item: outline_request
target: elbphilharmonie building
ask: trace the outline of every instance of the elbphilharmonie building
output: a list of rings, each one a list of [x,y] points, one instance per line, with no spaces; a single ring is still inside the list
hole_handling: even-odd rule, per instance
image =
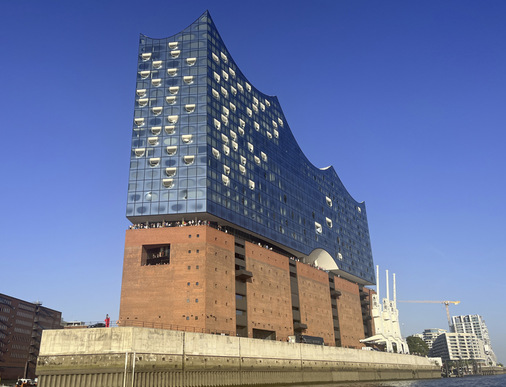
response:
[[[227,49],[207,11],[186,29],[168,38],[156,39],[141,35],[139,45],[128,191],[127,218],[133,223],[126,237],[120,317],[121,324],[161,327],[280,340],[299,335],[320,337],[329,345],[358,347],[360,339],[371,335],[370,290],[363,286],[374,284],[374,272],[365,204],[355,201],[345,188],[333,167],[318,169],[306,157],[297,143],[276,97],[263,94],[242,72]]]

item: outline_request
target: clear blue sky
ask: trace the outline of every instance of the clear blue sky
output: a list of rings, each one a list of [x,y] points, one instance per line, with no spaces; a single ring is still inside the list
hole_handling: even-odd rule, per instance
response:
[[[0,292],[30,301],[41,300],[46,306],[62,311],[66,320],[102,321],[107,312],[115,319],[119,312],[124,233],[128,225],[125,212],[139,32],[155,38],[176,34],[208,9],[238,66],[259,90],[279,97],[288,122],[306,155],[318,168],[333,165],[354,199],[366,201],[375,263],[397,274],[398,300],[461,300],[461,305],[451,307],[452,314],[481,314],[486,320],[498,359],[506,363],[505,303],[506,285],[505,198],[506,136],[506,2],[502,1],[268,1],[243,2],[235,1],[19,1],[0,2],[0,33],[2,73],[0,100],[2,115],[2,185],[0,190],[3,219],[0,223]],[[443,305],[399,304],[403,335],[409,335],[433,327],[446,328],[446,316]]]

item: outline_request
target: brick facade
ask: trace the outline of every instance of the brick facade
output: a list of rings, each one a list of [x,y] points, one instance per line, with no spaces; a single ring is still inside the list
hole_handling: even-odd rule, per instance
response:
[[[232,335],[235,330],[234,263],[234,237],[205,226],[180,227],[128,230],[126,236],[120,311],[120,323],[124,324],[146,326],[157,326],[180,330],[205,332],[220,330]],[[159,245],[170,245],[170,264],[143,265],[143,246],[156,246]]]
[[[312,336],[323,337],[326,344],[332,346],[336,345],[333,331],[333,327],[328,273],[314,268],[301,262],[297,262],[297,269],[300,309],[301,315],[301,322],[307,324],[308,327],[305,334]]]
[[[361,348],[359,340],[365,338],[364,325],[367,316],[363,316],[361,294],[370,291],[363,288],[361,293],[359,285],[301,262],[297,262],[258,243],[239,241],[232,235],[208,226],[171,227],[127,230],[126,237],[120,312],[120,325],[155,327],[188,331],[219,333],[252,337],[261,337],[283,341],[298,333],[305,335],[322,337],[326,345]],[[170,248],[170,261],[159,264],[148,264],[150,251],[156,251],[160,248]],[[238,264],[244,265],[247,278],[237,280]],[[246,321],[247,329],[239,330],[236,326],[240,315]],[[296,318],[305,329],[294,332]],[[245,255],[238,259],[237,245]],[[333,278],[335,289],[329,288]],[[337,291],[338,296],[331,296]]]
[[[339,313],[339,322],[341,333],[341,346],[349,348],[361,348],[363,345],[358,341],[365,338],[363,324],[361,304],[358,285],[338,277],[334,277],[335,284],[336,288],[342,293],[337,300],[337,304]]]
[[[252,329],[256,329],[271,330],[276,332],[276,339],[284,341],[288,340],[288,336],[293,335],[293,328],[290,289],[290,283],[287,258],[263,247],[250,243],[246,243],[246,254],[247,270],[251,271],[253,275],[251,282],[247,283],[248,305],[248,317],[249,323],[248,336],[253,338]]]

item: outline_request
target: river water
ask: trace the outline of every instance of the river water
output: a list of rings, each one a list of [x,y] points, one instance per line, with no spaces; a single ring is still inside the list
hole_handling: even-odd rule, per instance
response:
[[[447,378],[411,381],[396,381],[374,382],[347,382],[332,384],[318,384],[306,385],[313,387],[341,387],[345,386],[356,387],[506,387],[506,374],[504,375],[482,376],[470,376],[458,378]]]

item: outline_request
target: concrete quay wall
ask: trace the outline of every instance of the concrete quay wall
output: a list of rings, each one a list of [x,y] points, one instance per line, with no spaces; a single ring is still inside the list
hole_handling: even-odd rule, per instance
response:
[[[81,330],[64,330],[44,331],[37,366],[40,387],[61,387],[71,385],[77,387],[115,387],[136,386],[141,387],[178,386],[228,386],[336,382],[440,378],[440,368],[428,359],[415,356],[341,348],[195,333],[136,327],[120,327],[116,328],[100,328]]]

